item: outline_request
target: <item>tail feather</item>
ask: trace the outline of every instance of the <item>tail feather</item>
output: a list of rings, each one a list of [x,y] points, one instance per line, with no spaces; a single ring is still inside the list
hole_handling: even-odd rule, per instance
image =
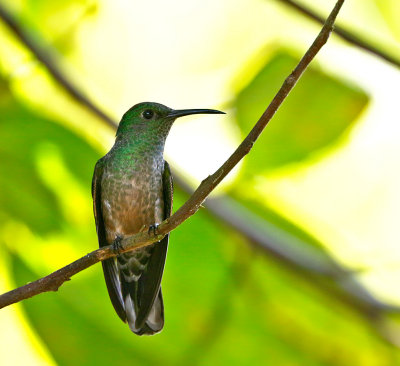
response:
[[[128,324],[132,332],[138,335],[151,335],[157,333],[161,331],[164,325],[164,315],[162,293],[161,294],[161,287],[159,293],[156,299],[148,316],[145,321],[142,325],[138,324],[137,319],[137,310],[131,296],[128,294],[125,298],[124,302],[126,315]]]
[[[157,333],[162,330],[164,323],[164,317],[163,300],[158,275],[156,276],[157,282],[149,282],[148,269],[152,273],[152,260],[146,260],[152,252],[151,248],[146,248],[147,253],[141,253],[140,251],[133,253],[123,253],[116,257],[103,262],[103,268],[109,294],[115,309],[122,320],[128,323],[131,330],[136,334],[140,335],[147,334],[149,335]],[[152,300],[148,292],[156,291]]]

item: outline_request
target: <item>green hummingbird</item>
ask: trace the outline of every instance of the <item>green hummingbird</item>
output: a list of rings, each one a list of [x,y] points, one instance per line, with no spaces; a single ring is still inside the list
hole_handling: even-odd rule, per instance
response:
[[[165,141],[172,125],[177,117],[195,114],[221,114],[225,112],[211,109],[195,109],[173,110],[159,103],[146,102],[135,105],[124,114],[118,126],[115,143],[109,152],[96,163],[92,183],[92,195],[97,234],[100,247],[113,244],[116,252],[123,238],[144,230],[155,231],[158,224],[171,215],[173,198],[173,183],[169,166],[163,157]],[[166,257],[169,235],[166,235],[161,241],[132,252],[123,253],[102,262],[105,279],[110,299],[119,317],[129,324],[131,331],[139,335],[158,333],[164,326],[164,311],[161,287],[161,281]]]

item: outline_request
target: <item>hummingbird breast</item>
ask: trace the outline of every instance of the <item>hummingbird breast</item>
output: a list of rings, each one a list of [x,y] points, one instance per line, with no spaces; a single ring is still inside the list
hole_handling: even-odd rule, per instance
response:
[[[131,235],[147,229],[150,225],[159,224],[164,218],[164,205],[162,185],[163,157],[150,157],[146,159],[141,158],[139,162],[133,155],[130,159],[123,159],[119,161],[117,157],[110,157],[105,166],[102,181],[102,211],[106,232],[106,238],[108,243],[112,243],[117,237],[123,237]]]

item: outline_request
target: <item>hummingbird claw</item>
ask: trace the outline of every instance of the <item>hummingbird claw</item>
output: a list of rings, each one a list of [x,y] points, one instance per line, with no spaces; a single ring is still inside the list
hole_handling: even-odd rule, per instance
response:
[[[148,231],[148,235],[151,235],[152,232],[155,237],[157,235],[158,227],[160,225],[156,224],[153,224],[155,225],[150,225]]]
[[[121,253],[122,248],[122,244],[121,244],[123,237],[119,235],[117,235],[112,244],[113,245],[113,249],[114,253],[119,254]]]

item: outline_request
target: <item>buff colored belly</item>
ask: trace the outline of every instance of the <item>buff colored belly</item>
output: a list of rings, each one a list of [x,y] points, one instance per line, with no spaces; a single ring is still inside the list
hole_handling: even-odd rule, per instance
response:
[[[111,179],[108,176],[106,186],[102,186],[102,210],[106,231],[107,242],[110,243],[114,241],[117,236],[123,237],[134,234],[140,231],[147,230],[150,225],[159,224],[163,219],[163,209],[164,207],[161,178],[152,177],[148,180],[138,182],[138,179],[132,178],[128,180]]]

